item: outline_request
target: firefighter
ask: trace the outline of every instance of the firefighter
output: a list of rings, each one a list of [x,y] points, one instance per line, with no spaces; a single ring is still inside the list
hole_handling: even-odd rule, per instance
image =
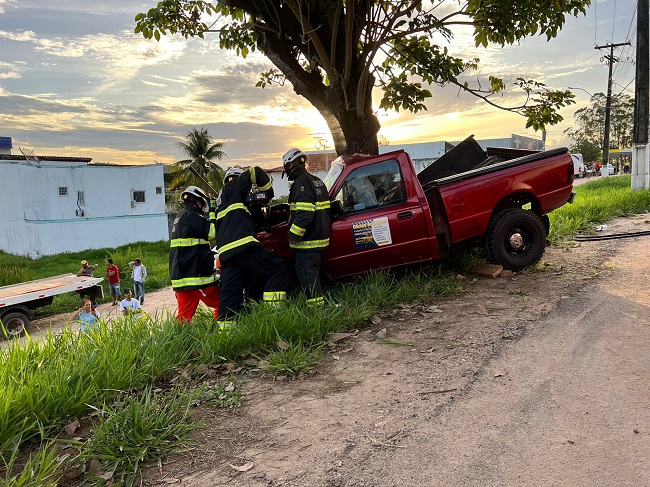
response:
[[[224,176],[224,184],[217,201],[216,224],[216,238],[221,270],[221,292],[218,319],[218,325],[222,328],[235,325],[234,316],[242,308],[244,300],[244,289],[254,284],[265,283],[262,297],[264,302],[275,304],[286,299],[286,292],[288,285],[288,274],[284,261],[263,246],[256,238],[255,221],[263,221],[262,212],[274,194],[270,177],[261,169],[254,166],[245,171],[240,167],[235,166],[228,169]]]
[[[327,189],[322,180],[308,172],[305,167],[307,156],[300,149],[292,148],[283,156],[283,168],[292,184],[289,195],[290,212],[288,237],[290,247],[295,251],[295,267],[298,280],[306,295],[308,305],[320,305],[324,304],[320,279],[320,270],[323,252],[329,244],[330,230],[330,202]]]
[[[216,317],[220,297],[219,281],[215,265],[215,255],[212,251],[208,239],[214,222],[204,216],[209,209],[210,201],[207,195],[199,188],[195,186],[190,186],[181,193],[181,202],[185,205],[175,219],[172,225],[169,260],[169,269],[172,285],[178,303],[177,319],[185,323],[190,322],[195,313],[200,300],[213,309]]]

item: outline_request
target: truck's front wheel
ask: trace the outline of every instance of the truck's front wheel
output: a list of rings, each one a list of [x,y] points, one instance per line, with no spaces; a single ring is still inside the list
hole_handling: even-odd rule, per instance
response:
[[[0,335],[6,338],[17,338],[22,336],[29,325],[30,321],[28,317],[22,313],[18,312],[10,312],[3,316],[2,317],[2,329]]]
[[[536,263],[544,253],[546,238],[546,232],[543,224],[538,215],[531,211],[518,208],[504,210],[494,216],[488,225],[485,238],[484,249],[489,262],[502,265],[506,269],[518,271]]]

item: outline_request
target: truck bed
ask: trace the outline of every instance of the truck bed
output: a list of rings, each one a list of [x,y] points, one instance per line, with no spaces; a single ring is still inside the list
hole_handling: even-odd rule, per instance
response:
[[[488,147],[485,151],[476,141],[472,135],[459,143],[430,165],[418,173],[417,177],[421,185],[425,190],[433,185],[440,185],[500,170],[510,166],[525,164],[543,158],[549,157],[557,153],[568,152],[567,148],[562,148],[545,151],[535,151],[531,150]]]
[[[426,192],[428,188],[442,186],[446,184],[459,181],[481,175],[487,174],[505,169],[509,167],[513,167],[534,162],[541,159],[545,159],[563,153],[568,153],[568,148],[558,148],[540,152],[536,152],[513,159],[494,163],[481,167],[476,168],[463,172],[432,180],[424,184],[423,188]]]
[[[12,285],[0,287],[0,309],[7,306],[29,302],[61,294],[68,292],[80,290],[95,286],[103,280],[103,278],[95,277],[77,276],[73,274],[66,274]]]

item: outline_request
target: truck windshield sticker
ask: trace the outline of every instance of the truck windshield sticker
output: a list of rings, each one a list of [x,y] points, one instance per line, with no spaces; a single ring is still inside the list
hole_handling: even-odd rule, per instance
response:
[[[392,244],[392,239],[388,219],[387,217],[373,219],[360,221],[352,223],[353,236],[356,249],[363,250]]]

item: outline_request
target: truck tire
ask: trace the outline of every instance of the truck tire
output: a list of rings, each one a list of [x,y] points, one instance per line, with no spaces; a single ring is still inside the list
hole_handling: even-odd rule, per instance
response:
[[[18,312],[10,312],[3,316],[2,317],[2,329],[0,335],[6,338],[19,338],[24,334],[30,323],[29,319],[25,314]]]
[[[540,217],[532,211],[515,208],[505,210],[493,216],[487,228],[484,245],[485,254],[490,263],[502,265],[505,270],[520,271],[527,267],[536,263],[545,252],[546,232]]]
[[[550,220],[549,216],[546,214],[540,216],[540,219],[544,228],[547,238],[550,232]]]

